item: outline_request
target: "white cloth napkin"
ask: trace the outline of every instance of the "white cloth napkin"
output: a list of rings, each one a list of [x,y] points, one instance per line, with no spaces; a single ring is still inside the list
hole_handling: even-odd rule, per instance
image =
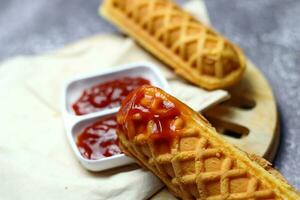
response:
[[[75,200],[90,199],[147,199],[160,189],[163,185],[156,177],[149,172],[141,169],[136,165],[132,165],[99,173],[93,173],[84,169],[76,159],[68,143],[61,117],[60,102],[63,83],[68,79],[75,75],[87,72],[99,71],[103,68],[126,62],[146,60],[162,65],[134,44],[133,40],[111,35],[93,37],[69,46],[63,49],[46,55],[27,57],[18,57],[2,63],[0,67],[0,119],[1,123],[0,140],[0,199],[50,199],[70,199]],[[190,85],[171,73],[168,69],[162,66],[161,68],[168,79],[173,89],[173,94],[189,104],[195,109],[200,110],[227,97],[227,93],[221,90],[209,92]],[[202,21],[209,22],[203,2],[194,0],[186,3],[186,7],[198,16],[201,14]]]

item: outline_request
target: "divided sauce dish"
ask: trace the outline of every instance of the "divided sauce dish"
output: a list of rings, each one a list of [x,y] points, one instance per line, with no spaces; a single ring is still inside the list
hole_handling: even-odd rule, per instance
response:
[[[79,135],[85,131],[94,124],[100,121],[105,121],[107,118],[115,116],[120,107],[119,105],[106,108],[97,109],[90,113],[80,114],[74,108],[75,103],[80,98],[84,100],[83,93],[96,85],[106,84],[112,82],[128,78],[146,80],[150,82],[150,84],[158,87],[166,91],[170,90],[166,80],[156,65],[146,62],[141,62],[137,63],[134,63],[117,66],[107,70],[100,71],[100,72],[81,76],[74,78],[66,83],[63,91],[62,108],[63,117],[68,140],[75,155],[82,165],[87,169],[93,171],[101,171],[135,162],[123,153],[106,157],[102,157],[98,159],[92,158],[87,158],[79,146],[80,142],[78,141]]]

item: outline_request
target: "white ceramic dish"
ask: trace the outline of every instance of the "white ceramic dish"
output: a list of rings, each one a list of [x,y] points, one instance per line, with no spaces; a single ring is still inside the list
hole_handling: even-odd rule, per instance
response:
[[[85,75],[74,78],[66,83],[63,93],[62,108],[64,122],[69,142],[74,153],[82,165],[87,169],[93,171],[101,171],[135,162],[132,159],[122,154],[104,158],[97,160],[90,160],[83,157],[80,152],[76,144],[76,136],[86,127],[101,118],[116,114],[119,109],[119,107],[104,110],[84,115],[79,116],[74,113],[71,106],[80,96],[84,90],[91,87],[96,84],[116,79],[127,76],[128,77],[142,77],[150,81],[152,85],[156,86],[166,91],[169,91],[169,87],[165,79],[154,64],[145,62],[141,62],[137,63],[133,63],[112,68],[112,70],[107,70],[92,74]]]

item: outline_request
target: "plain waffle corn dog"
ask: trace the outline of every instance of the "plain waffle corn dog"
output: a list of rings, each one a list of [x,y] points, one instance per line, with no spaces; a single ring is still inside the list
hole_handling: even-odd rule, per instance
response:
[[[101,14],[139,42],[147,50],[174,69],[175,72],[187,80],[201,87],[208,89],[226,88],[238,82],[242,76],[246,65],[244,56],[240,49],[231,43],[222,36],[215,32],[210,28],[198,21],[188,13],[184,11],[170,0],[105,0],[101,8]]]
[[[138,161],[142,167],[143,166],[151,171],[163,181],[174,195],[183,199],[218,200],[223,200],[227,199],[234,200],[267,200],[288,199],[295,200],[300,198],[299,194],[289,185],[273,170],[272,170],[267,162],[257,157],[250,156],[234,147],[228,143],[217,134],[215,130],[203,116],[193,111],[187,106],[178,100],[159,89],[151,86],[143,86],[132,93],[126,98],[117,116],[118,128],[117,132],[120,140],[120,145],[124,152]]]

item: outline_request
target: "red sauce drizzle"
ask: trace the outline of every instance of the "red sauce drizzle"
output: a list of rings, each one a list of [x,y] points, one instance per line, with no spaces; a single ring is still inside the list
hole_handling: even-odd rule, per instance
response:
[[[76,115],[82,115],[87,114],[109,108],[117,107],[121,105],[121,101],[132,91],[138,87],[144,85],[150,85],[150,81],[140,77],[124,77],[117,80],[113,80],[98,84],[88,89],[84,90],[81,96],[72,106],[73,109]]]
[[[174,101],[171,101],[171,97],[161,90],[157,88],[150,86],[142,86],[130,94],[123,102],[117,118],[118,124],[118,128],[126,135],[129,140],[133,139],[136,135],[141,134],[147,134],[147,125],[150,120],[153,124],[149,136],[154,142],[154,143],[159,146],[165,143],[169,148],[172,144],[173,140],[176,136],[177,131],[173,123],[181,114],[177,106]],[[149,105],[156,103],[156,109]],[[136,119],[137,113],[140,117]],[[145,104],[145,98],[147,99]]]
[[[88,159],[95,160],[105,157],[109,157],[118,154],[122,153],[118,145],[118,138],[116,132],[117,123],[116,120],[116,116],[106,118],[102,119],[91,125],[85,128],[82,133],[79,134],[77,138],[77,145],[82,156]]]

